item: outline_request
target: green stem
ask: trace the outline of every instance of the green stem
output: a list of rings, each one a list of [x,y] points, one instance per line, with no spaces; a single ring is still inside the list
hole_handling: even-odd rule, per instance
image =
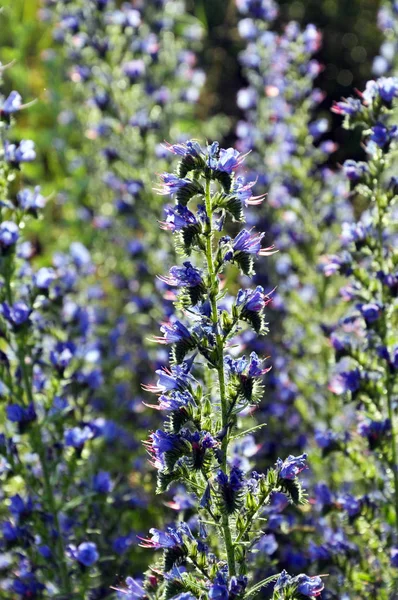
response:
[[[208,221],[206,228],[206,254],[207,264],[210,282],[210,293],[211,315],[216,334],[216,351],[218,359],[217,370],[219,387],[221,410],[221,424],[224,435],[221,446],[222,456],[221,467],[225,473],[227,470],[227,456],[229,440],[228,423],[229,418],[225,379],[224,364],[224,340],[219,330],[218,321],[217,297],[219,292],[219,282],[215,271],[212,241],[213,243],[212,218],[213,214],[212,209],[210,189],[210,178],[206,179],[206,210]],[[229,573],[230,577],[236,574],[234,546],[232,540],[229,518],[227,514],[222,514],[222,529],[227,557]]]
[[[54,520],[54,524],[57,537],[56,542],[56,547],[58,555],[60,576],[62,586],[65,593],[65,598],[71,598],[72,590],[65,557],[66,556],[62,533],[59,521],[58,510],[55,499],[51,482],[50,470],[46,458],[46,450],[44,445],[39,427],[35,426],[32,430],[32,438],[33,444],[38,454],[43,473],[44,492],[47,505]],[[31,382],[26,364],[24,351],[19,346],[18,353],[25,391],[30,404],[34,405],[34,401]]]
[[[390,373],[389,366],[386,361],[385,365],[386,387],[386,397],[387,411],[391,426],[391,451],[392,459],[390,464],[393,474],[395,522],[395,527],[398,534],[398,475],[397,434],[395,424],[395,417],[392,402],[392,378]],[[387,274],[388,268],[384,259],[383,230],[383,221],[384,211],[381,204],[382,194],[379,186],[384,169],[385,164],[384,162],[380,165],[375,195],[375,199],[377,208],[378,254],[380,269]],[[388,347],[388,341],[387,337],[388,329],[384,283],[380,280],[380,292],[382,304],[382,339],[384,346]]]

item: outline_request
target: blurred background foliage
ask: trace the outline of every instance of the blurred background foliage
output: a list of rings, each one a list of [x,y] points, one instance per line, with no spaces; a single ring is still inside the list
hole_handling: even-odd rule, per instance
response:
[[[31,175],[43,181],[57,181],[64,172],[63,165],[56,162],[60,154],[51,152],[58,139],[59,124],[57,120],[63,93],[62,70],[57,68],[57,60],[43,60],[56,50],[48,50],[53,45],[50,25],[40,19],[41,0],[1,0],[0,60],[3,64],[15,59],[16,67],[6,72],[6,88],[20,89],[25,100],[38,99],[36,105],[22,116],[19,126],[21,134],[32,137],[38,145],[41,158]],[[325,68],[316,82],[326,93],[328,99],[319,109],[332,119],[329,109],[332,102],[353,92],[353,88],[361,89],[372,73],[372,64],[381,42],[381,35],[377,27],[378,0],[281,0],[280,26],[292,19],[304,24],[313,23],[323,31],[324,41],[319,57]],[[236,94],[244,82],[237,59],[238,54],[243,46],[236,29],[237,15],[234,0],[190,0],[190,11],[200,19],[206,31],[205,50],[202,56],[207,74],[207,82],[198,110],[199,119],[205,121],[208,117],[222,112],[232,118],[231,125],[241,116],[236,105]],[[334,156],[339,163],[352,154],[358,142],[340,128],[340,119],[335,118],[333,136],[340,145],[340,150]],[[233,133],[229,134],[227,142],[233,142]]]

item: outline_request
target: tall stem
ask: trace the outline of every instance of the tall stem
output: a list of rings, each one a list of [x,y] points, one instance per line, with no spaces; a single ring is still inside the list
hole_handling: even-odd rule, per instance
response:
[[[395,527],[398,535],[398,464],[397,441],[397,435],[395,423],[395,417],[392,402],[392,387],[393,383],[388,363],[385,361],[386,393],[386,400],[388,416],[390,421],[391,429],[391,451],[392,459],[390,465],[393,472],[394,492]],[[383,229],[383,220],[384,212],[382,204],[382,193],[379,185],[383,171],[384,164],[380,167],[375,194],[376,207],[377,205],[378,256],[380,268],[386,275],[388,271],[388,267],[384,258]],[[380,280],[380,291],[382,306],[382,337],[383,345],[387,347],[388,343],[387,335],[388,329],[384,288],[384,283]]]
[[[54,525],[57,537],[56,542],[56,546],[58,555],[60,576],[62,586],[67,598],[72,594],[72,590],[65,557],[65,549],[59,519],[57,506],[52,487],[49,467],[46,457],[46,450],[44,445],[39,427],[35,426],[32,430],[32,438],[33,444],[38,454],[43,473],[43,478],[44,492],[47,504],[54,521]],[[31,381],[26,364],[24,351],[19,347],[18,353],[24,386],[29,403],[34,404]],[[21,344],[22,348],[25,345]]]
[[[219,292],[219,283],[218,278],[215,272],[213,252],[213,238],[212,219],[213,215],[211,199],[210,180],[208,177],[206,183],[206,211],[208,218],[208,222],[206,228],[206,256],[210,282],[210,293],[211,317],[215,332],[217,356],[218,360],[217,369],[219,387],[221,410],[221,422],[223,434],[221,449],[222,458],[221,467],[225,473],[227,469],[227,456],[229,440],[228,423],[228,406],[226,392],[224,365],[224,343],[223,338],[219,330],[218,317],[217,297]],[[229,518],[227,514],[222,514],[222,529],[228,563],[229,575],[233,577],[236,573],[234,547],[233,545]]]

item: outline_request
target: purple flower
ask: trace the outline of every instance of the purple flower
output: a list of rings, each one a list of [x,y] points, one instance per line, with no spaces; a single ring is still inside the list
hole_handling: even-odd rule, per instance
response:
[[[57,342],[54,348],[50,353],[50,359],[52,364],[58,369],[62,371],[67,368],[72,360],[76,350],[75,345],[71,342]]]
[[[368,174],[369,170],[367,163],[363,162],[357,162],[353,160],[349,159],[344,162],[343,167],[344,172],[348,179],[355,182],[360,180],[364,178]]]
[[[293,580],[297,585],[297,592],[307,597],[312,598],[320,596],[324,588],[324,585],[321,578],[318,576],[310,577],[304,574],[301,574],[293,578]]]
[[[169,527],[166,532],[164,532],[155,528],[150,529],[149,532],[152,536],[151,539],[142,539],[143,544],[141,544],[142,547],[155,549],[164,548],[174,548],[181,545],[183,542],[181,534],[175,528]]]
[[[193,398],[189,392],[181,392],[174,390],[167,396],[165,395],[161,395],[158,400],[158,405],[151,405],[151,407],[160,410],[166,410],[177,411],[181,410],[185,407],[194,402]]]
[[[145,62],[141,59],[135,59],[137,60],[132,60],[128,62],[123,65],[123,71],[126,76],[130,79],[130,82],[134,82],[145,74]]]
[[[387,103],[391,103],[394,97],[398,96],[398,78],[394,77],[382,77],[377,80],[378,92],[383,101]]]
[[[329,385],[329,390],[338,395],[340,395],[349,391],[353,393],[359,389],[361,381],[361,376],[360,372],[358,368],[351,371],[342,372],[333,377]]]
[[[129,598],[134,599],[142,599],[146,597],[147,597],[147,593],[145,589],[142,587],[141,583],[131,577],[127,577],[126,580],[126,585],[128,589]]]
[[[248,231],[244,229],[234,238],[232,246],[235,252],[243,252],[249,254],[266,256],[273,253],[273,246],[261,250],[261,242],[265,234],[261,233],[256,235],[253,235]]]
[[[180,435],[166,432],[159,429],[149,436],[149,440],[144,443],[149,453],[153,458],[152,464],[160,471],[164,470],[166,468],[165,457],[165,453],[170,452],[177,453],[182,453],[188,449],[185,442]]]
[[[176,286],[180,286],[195,287],[200,285],[203,283],[202,276],[202,271],[193,266],[189,261],[184,262],[182,267],[176,266],[172,267],[170,270],[171,277],[160,277],[160,279],[169,285]]]
[[[163,184],[163,188],[157,190],[161,195],[171,194],[171,195],[188,186],[192,185],[193,182],[189,178],[180,179],[177,175],[169,173],[164,173],[160,175],[160,179]]]
[[[239,11],[243,14],[248,14],[254,18],[263,20],[268,21],[273,21],[278,15],[278,11],[277,4],[272,0],[236,0],[236,5]]]
[[[211,600],[228,600],[229,596],[229,594],[227,586],[223,584],[215,583],[210,587],[209,591],[208,596]]]
[[[314,489],[316,501],[323,506],[327,507],[332,505],[333,501],[333,497],[332,493],[326,483],[321,482],[321,483],[315,485]]]
[[[24,210],[29,211],[36,211],[45,207],[45,199],[40,193],[40,187],[36,186],[33,191],[29,188],[25,188],[18,193],[17,196],[18,203]]]
[[[80,242],[72,242],[70,246],[70,253],[76,266],[79,268],[88,267],[91,263],[91,256],[89,250]]]
[[[99,471],[93,478],[93,488],[97,493],[105,494],[109,493],[112,489],[112,481],[110,475],[107,471]]]
[[[392,547],[390,553],[391,561],[390,559],[391,565],[392,567],[397,568],[398,568],[398,547]]]
[[[373,323],[379,319],[381,314],[381,309],[379,305],[375,303],[370,303],[366,304],[363,304],[358,307],[367,324]]]
[[[265,195],[255,196],[252,195],[252,189],[256,182],[256,180],[245,184],[245,180],[242,176],[238,176],[235,181],[232,190],[232,194],[236,196],[245,206],[252,205],[257,205],[261,204],[265,197]]]
[[[357,429],[359,434],[363,437],[367,438],[370,444],[374,444],[381,439],[387,435],[391,430],[391,423],[389,419],[387,419],[380,421],[374,421],[370,419],[366,419],[360,422]]]
[[[381,122],[372,127],[372,132],[369,138],[374,142],[381,148],[385,146],[390,140],[390,135],[388,129]]]
[[[78,449],[82,449],[84,445],[87,441],[93,437],[93,433],[91,429],[87,425],[83,428],[79,427],[75,427],[71,429],[67,429],[64,433],[64,439],[65,445]]]
[[[197,157],[204,153],[199,143],[193,140],[190,140],[185,143],[175,144],[174,145],[166,143],[165,146],[168,150],[174,154],[181,156],[185,156],[189,155],[195,157]]]
[[[237,105],[242,111],[246,111],[252,109],[256,107],[258,100],[257,92],[254,88],[250,87],[246,88],[243,88],[238,91],[237,98]]]
[[[359,99],[350,98],[339,102],[335,102],[331,110],[336,114],[353,116],[357,114],[361,111],[362,107],[361,101]]]
[[[17,144],[12,144],[7,141],[5,143],[5,157],[6,161],[18,167],[20,163],[25,162],[31,162],[36,159],[35,145],[33,141],[29,140],[22,140]]]
[[[229,148],[227,149],[220,149],[219,156],[217,164],[216,169],[230,174],[243,162],[247,155],[241,155],[240,152],[233,148]]]
[[[31,313],[31,309],[22,301],[18,301],[11,306],[6,302],[2,303],[0,311],[8,322],[17,327],[27,322]]]
[[[197,220],[194,214],[186,207],[178,203],[175,207],[166,207],[165,210],[166,216],[166,220],[161,222],[161,227],[166,230],[175,231],[180,231],[187,227],[194,226],[198,224]]]
[[[154,337],[155,341],[162,344],[172,344],[191,339],[191,332],[179,321],[177,320],[173,323],[164,323],[160,328],[160,329],[164,335],[163,337]]]
[[[48,268],[42,267],[44,268],[39,269],[35,275],[34,280],[36,287],[43,290],[47,290],[50,286],[52,282],[56,279],[56,274],[53,268]]]
[[[9,421],[24,425],[35,420],[36,416],[34,405],[32,403],[26,408],[18,404],[12,404],[6,407],[6,412],[7,418]]]
[[[17,224],[12,221],[3,221],[0,225],[0,246],[7,248],[15,244],[19,237],[19,228]]]
[[[20,94],[16,91],[12,91],[9,95],[4,101],[3,105],[0,109],[0,113],[8,114],[9,115],[13,113],[18,111],[21,107],[22,103],[22,98]]]
[[[360,513],[362,505],[361,501],[353,496],[349,494],[345,494],[338,497],[336,501],[337,505],[347,512],[349,517],[355,517]]]
[[[257,286],[254,291],[249,289],[245,290],[239,290],[236,301],[236,305],[243,310],[254,312],[259,312],[263,310],[271,300],[268,295],[266,295],[262,286]]]
[[[293,480],[303,470],[308,468],[305,462],[307,458],[307,454],[305,453],[296,457],[290,454],[285,461],[278,459],[276,465],[279,472],[279,476],[283,479]]]
[[[155,393],[163,393],[169,391],[176,390],[185,391],[186,389],[194,380],[193,376],[189,372],[191,364],[186,362],[181,365],[174,365],[169,369],[163,368],[156,371],[156,373],[159,377],[158,381],[156,385],[142,385],[143,389]]]
[[[98,553],[96,544],[91,542],[83,542],[78,546],[77,551],[75,555],[76,560],[86,567],[90,567],[98,561],[99,557],[99,553]]]
[[[284,569],[280,575],[275,585],[275,591],[281,591],[288,590],[291,592],[297,592],[302,595],[311,598],[318,597],[324,588],[324,584],[319,576],[310,577],[304,574],[300,574],[295,577],[291,577]]]

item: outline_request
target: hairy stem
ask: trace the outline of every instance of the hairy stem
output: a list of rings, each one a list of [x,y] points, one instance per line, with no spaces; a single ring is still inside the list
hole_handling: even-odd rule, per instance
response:
[[[395,424],[395,418],[392,401],[392,378],[390,372],[388,363],[385,361],[386,393],[386,397],[387,411],[391,426],[391,461],[390,466],[392,470],[393,474],[395,526],[398,533],[398,465],[397,442],[397,434]],[[388,267],[384,258],[383,231],[383,224],[384,210],[382,204],[382,193],[380,189],[380,182],[385,166],[384,160],[379,167],[379,171],[376,190],[375,191],[375,198],[377,209],[377,221],[376,225],[378,234],[377,239],[379,265],[381,270],[386,274],[388,273]],[[388,347],[388,326],[386,310],[386,301],[384,289],[384,283],[380,280],[380,291],[382,306],[382,341],[384,346]]]
[[[226,393],[225,375],[224,368],[224,340],[219,330],[218,317],[217,297],[219,292],[219,282],[215,272],[213,250],[212,210],[210,186],[210,178],[206,179],[206,211],[208,218],[208,222],[206,228],[206,257],[210,283],[210,293],[211,315],[216,334],[217,368],[221,409],[221,423],[223,434],[221,449],[222,451],[222,460],[221,467],[225,473],[227,470],[227,456],[229,440],[228,424],[228,405]],[[222,529],[228,563],[229,575],[233,577],[236,573],[234,549],[231,532],[230,524],[228,515],[222,514]]]

